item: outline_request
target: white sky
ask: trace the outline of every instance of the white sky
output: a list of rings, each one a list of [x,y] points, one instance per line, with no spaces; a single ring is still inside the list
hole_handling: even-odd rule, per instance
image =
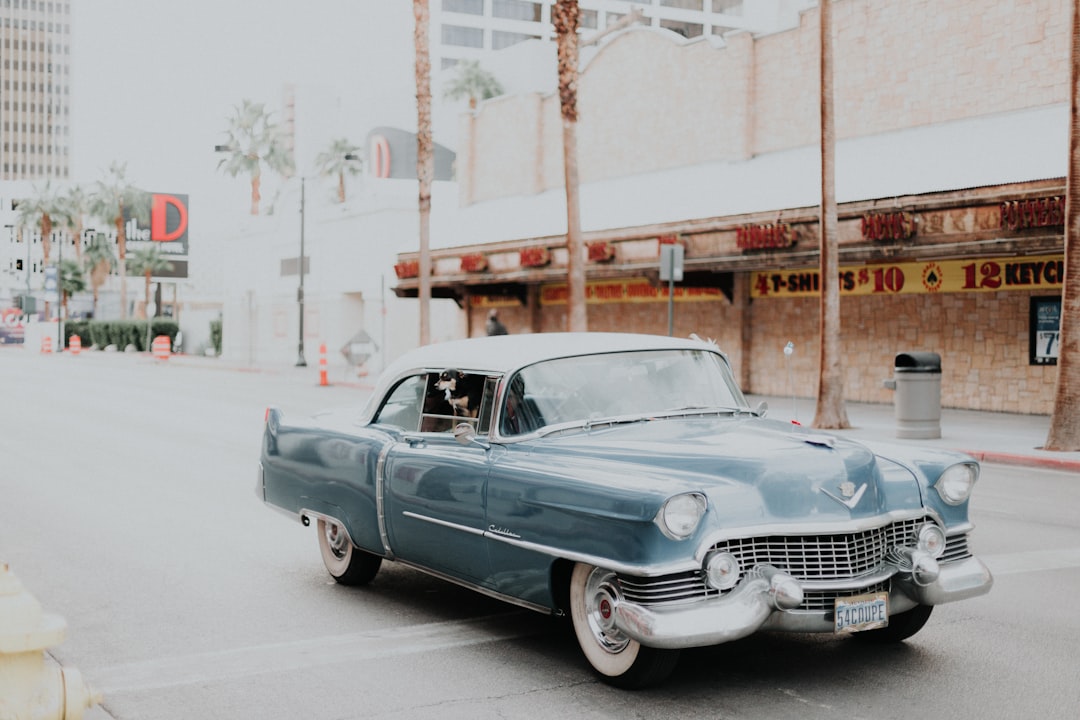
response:
[[[223,142],[231,109],[245,98],[265,103],[279,120],[284,84],[295,83],[298,95],[315,99],[298,112],[298,151],[304,152],[303,137],[312,135],[311,154],[322,150],[331,137],[343,135],[360,145],[371,126],[388,125],[414,129],[416,123],[411,2],[402,0],[72,0],[73,181],[88,184],[98,180],[112,161],[127,162],[127,180],[150,191],[189,193],[194,204],[203,193],[246,195],[246,182],[218,174],[214,145]]]

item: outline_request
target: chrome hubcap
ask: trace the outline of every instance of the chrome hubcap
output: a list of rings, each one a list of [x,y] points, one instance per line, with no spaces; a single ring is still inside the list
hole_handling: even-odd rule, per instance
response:
[[[615,608],[619,600],[619,591],[614,573],[597,568],[593,570],[588,579],[585,590],[586,615],[590,629],[598,645],[611,653],[618,653],[625,649],[630,640],[615,625]]]
[[[329,549],[339,559],[345,556],[347,543],[346,536],[341,526],[332,522],[325,522],[325,535]]]

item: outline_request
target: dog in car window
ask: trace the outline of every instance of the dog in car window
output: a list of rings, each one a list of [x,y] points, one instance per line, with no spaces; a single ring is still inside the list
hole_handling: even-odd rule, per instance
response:
[[[478,416],[480,400],[482,396],[484,377],[475,375],[468,375],[456,369],[447,369],[441,373],[436,384],[437,389],[444,392],[445,398],[450,405],[454,415],[474,418]]]

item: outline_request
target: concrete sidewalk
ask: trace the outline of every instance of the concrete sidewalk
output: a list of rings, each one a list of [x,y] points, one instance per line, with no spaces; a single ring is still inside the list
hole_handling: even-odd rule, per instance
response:
[[[1052,452],[1041,449],[1048,436],[1050,417],[1045,415],[1025,415],[943,408],[941,412],[941,438],[925,440],[901,439],[897,437],[894,405],[846,402],[846,409],[851,428],[846,430],[829,431],[841,436],[964,451],[982,462],[1049,468],[1080,473],[1080,452]],[[800,398],[748,395],[752,407],[764,399],[769,405],[768,417],[773,419],[796,420],[809,427],[814,418],[816,403],[814,398]]]

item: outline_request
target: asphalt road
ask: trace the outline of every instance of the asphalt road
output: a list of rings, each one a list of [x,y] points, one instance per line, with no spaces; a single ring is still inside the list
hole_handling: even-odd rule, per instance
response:
[[[0,347],[0,557],[48,610],[68,620],[68,638],[50,653],[106,693],[104,705],[86,712],[86,720],[440,718],[863,718],[869,719],[1080,717],[1080,621],[1071,600],[1080,596],[1080,477],[1064,473],[986,464],[974,501],[975,549],[991,567],[997,583],[989,596],[937,608],[926,628],[906,644],[882,649],[828,636],[758,635],[726,646],[685,652],[673,679],[661,688],[631,694],[596,682],[564,623],[505,605],[407,569],[387,564],[369,588],[349,589],[333,584],[320,562],[314,531],[264,507],[254,496],[259,437],[267,403],[298,413],[362,402],[367,393],[355,387],[318,387],[316,368],[248,373],[97,352],[69,358]]]

